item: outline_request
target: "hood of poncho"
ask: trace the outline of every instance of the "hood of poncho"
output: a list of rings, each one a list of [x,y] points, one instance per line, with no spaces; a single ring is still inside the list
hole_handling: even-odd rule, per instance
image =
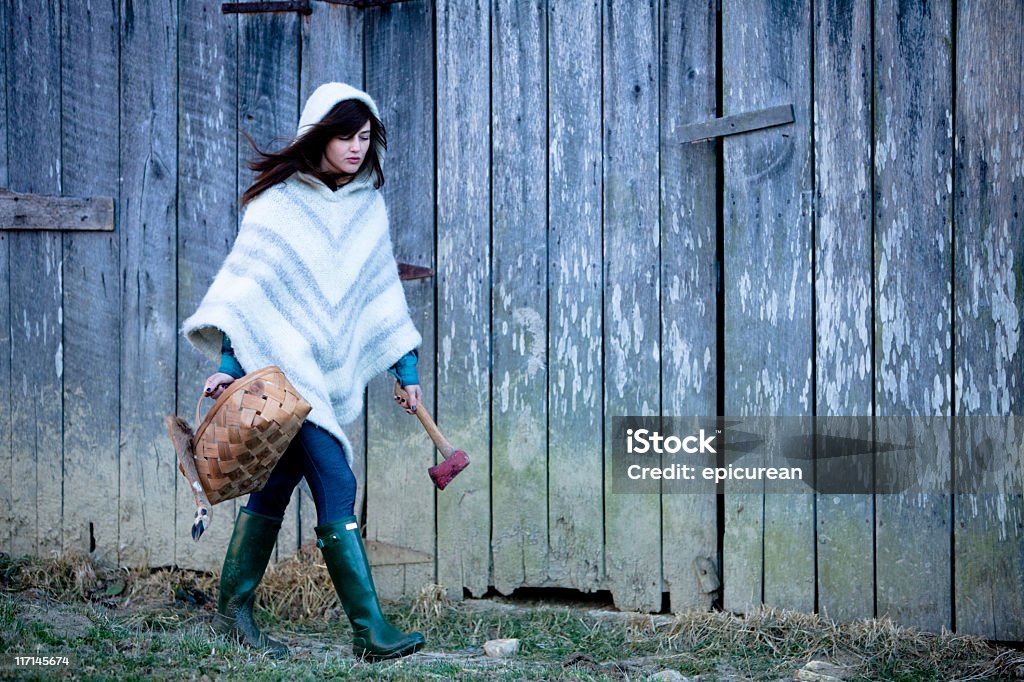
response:
[[[219,357],[223,333],[229,336],[240,364],[248,372],[276,364],[312,406],[308,419],[339,438],[351,463],[352,449],[341,428],[361,413],[366,383],[422,342],[411,319],[393,253],[383,195],[368,182],[353,181],[334,191],[312,176],[297,173],[284,182],[267,189],[247,205],[236,241],[195,313],[184,322],[182,332],[195,347],[215,362]],[[327,113],[342,92],[361,92],[337,83],[319,87],[304,107],[303,120]]]
[[[319,122],[339,103],[346,100],[357,100],[365,103],[376,118],[380,120],[379,110],[374,100],[365,92],[345,83],[335,82],[329,82],[319,86],[308,99],[301,114],[295,139],[299,138],[312,126]],[[385,150],[382,144],[375,142],[374,147],[381,165],[383,168]],[[370,173],[369,169],[364,167],[357,176],[357,180],[364,180]]]

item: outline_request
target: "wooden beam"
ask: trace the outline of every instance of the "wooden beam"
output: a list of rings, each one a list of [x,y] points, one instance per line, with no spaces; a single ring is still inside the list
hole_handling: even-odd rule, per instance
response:
[[[0,188],[0,230],[47,231],[114,231],[114,202],[112,197],[102,197],[80,198],[33,194],[23,194],[12,192],[4,188]]]
[[[704,121],[687,125],[680,128],[677,141],[681,143],[691,143],[718,137],[737,134],[790,123],[794,122],[793,109],[792,104],[782,105]]]

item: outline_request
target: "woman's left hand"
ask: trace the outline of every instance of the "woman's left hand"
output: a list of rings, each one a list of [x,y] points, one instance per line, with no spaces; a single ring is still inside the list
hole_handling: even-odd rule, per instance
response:
[[[416,384],[411,384],[402,388],[399,382],[396,382],[394,391],[396,403],[403,408],[409,414],[414,414],[419,403],[422,399],[423,395],[420,385]]]

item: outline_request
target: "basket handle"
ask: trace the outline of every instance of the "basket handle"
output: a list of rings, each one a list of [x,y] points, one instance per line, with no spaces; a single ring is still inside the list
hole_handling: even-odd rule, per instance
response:
[[[199,401],[198,399],[195,416],[195,428],[198,429],[201,422],[201,410],[202,402],[206,397],[216,401],[217,398],[214,398],[203,391],[201,391]],[[234,377],[233,380],[226,384],[222,384],[223,388],[220,395],[222,395],[227,392],[230,387],[240,380]]]
[[[212,397],[202,393],[200,397],[196,407],[195,420],[195,427],[197,430],[201,422],[201,409],[203,400],[208,397]]]

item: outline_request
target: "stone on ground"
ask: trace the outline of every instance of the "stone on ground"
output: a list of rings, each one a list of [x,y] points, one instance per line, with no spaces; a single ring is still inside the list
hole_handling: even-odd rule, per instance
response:
[[[483,646],[485,655],[492,658],[504,658],[513,656],[518,652],[520,643],[518,639],[496,639],[487,641]]]

